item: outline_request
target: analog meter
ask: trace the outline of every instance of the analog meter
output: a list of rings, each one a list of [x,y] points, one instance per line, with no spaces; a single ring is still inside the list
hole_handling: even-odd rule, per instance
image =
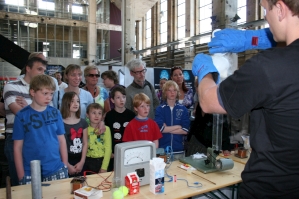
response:
[[[122,143],[115,145],[114,156],[114,176],[122,178],[122,183],[124,186],[124,180],[127,173],[136,172],[139,177],[140,182],[140,186],[144,185],[149,184],[149,162],[152,158],[156,156],[156,152],[155,143],[148,141],[134,141]]]

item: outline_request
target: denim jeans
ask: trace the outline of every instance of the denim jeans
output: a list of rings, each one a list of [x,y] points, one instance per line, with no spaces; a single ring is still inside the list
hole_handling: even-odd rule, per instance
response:
[[[56,172],[50,175],[45,177],[43,176],[41,176],[42,179],[41,180],[42,182],[51,181],[67,178],[68,178],[68,170],[66,166],[64,166],[61,168]],[[24,176],[19,182],[20,185],[31,184],[31,176]]]
[[[9,174],[11,183],[12,186],[16,186],[19,185],[19,181],[16,170],[15,166],[14,157],[14,149],[13,151],[14,141],[12,139],[12,133],[6,133],[5,147],[4,150],[6,157],[8,161],[9,170]]]

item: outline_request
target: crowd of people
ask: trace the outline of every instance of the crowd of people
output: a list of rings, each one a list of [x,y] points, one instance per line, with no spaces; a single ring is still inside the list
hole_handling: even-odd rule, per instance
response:
[[[191,69],[198,82],[198,98],[193,99],[194,92],[185,86],[182,70],[179,66],[171,68],[171,80],[160,79],[161,91],[155,91],[153,86],[145,79],[146,67],[144,62],[138,59],[131,60],[127,65],[134,80],[127,88],[118,84],[113,73],[105,72],[101,75],[108,90],[96,86],[100,73],[96,67],[86,67],[84,74],[87,83],[83,88],[79,87],[82,77],[82,71],[78,65],[68,65],[63,76],[68,84],[66,88],[55,89],[62,83],[44,74],[47,64],[43,56],[35,54],[29,58],[22,76],[18,80],[5,85],[3,95],[7,121],[5,151],[9,164],[9,170],[13,185],[30,183],[30,161],[34,159],[42,160],[42,181],[54,180],[76,175],[82,175],[83,171],[99,173],[113,170],[114,145],[124,141],[147,140],[154,142],[157,147],[173,146],[174,159],[180,158],[184,152],[184,140],[190,129],[188,110],[197,100],[196,114],[201,115],[205,122],[209,122],[208,113],[227,114],[235,118],[239,118],[250,112],[250,144],[253,150],[242,174],[242,183],[239,189],[239,198],[299,198],[298,174],[299,164],[293,154],[299,149],[298,122],[299,106],[296,100],[299,98],[298,86],[299,40],[299,6],[297,1],[262,0],[261,4],[270,27],[266,29],[246,31],[227,29],[216,32],[215,36],[209,44],[210,53],[237,52],[253,49],[267,49],[251,58],[236,72],[218,84],[219,73],[210,55],[202,54],[195,55]],[[285,42],[287,47],[273,48],[277,42]],[[106,104],[109,108],[105,109]]]
[[[42,176],[42,181],[46,181],[83,175],[84,170],[88,173],[100,173],[114,170],[114,147],[117,143],[139,140],[148,140],[154,142],[157,148],[173,147],[174,160],[184,155],[184,143],[190,127],[188,108],[192,106],[193,98],[193,90],[186,88],[181,68],[172,67],[171,72],[171,80],[166,80],[161,92],[161,100],[157,95],[152,84],[144,78],[147,71],[145,62],[135,58],[127,64],[134,81],[127,88],[119,84],[118,75],[112,70],[105,71],[101,74],[98,68],[94,66],[87,66],[82,73],[81,67],[75,64],[71,64],[66,67],[63,74],[59,70],[54,74],[55,78],[44,74],[47,64],[45,57],[40,53],[32,53],[19,80],[10,82],[5,85],[3,95],[5,110],[7,120],[6,127],[6,138],[5,151],[9,164],[9,170],[12,186],[31,183],[30,160],[41,160]],[[102,77],[105,88],[98,85],[99,77]],[[84,76],[86,84],[82,86],[82,76]]]

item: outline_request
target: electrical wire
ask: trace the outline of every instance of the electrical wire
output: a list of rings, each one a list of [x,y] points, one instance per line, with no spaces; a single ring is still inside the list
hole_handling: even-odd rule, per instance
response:
[[[90,187],[96,189],[104,191],[102,192],[107,192],[111,190],[112,186],[112,182],[108,181],[108,180],[113,173],[112,171],[107,177],[104,177],[99,174],[101,173],[98,173],[91,171],[84,171],[84,176],[86,185]],[[96,186],[92,186],[87,183],[87,180],[86,173],[91,173],[96,174],[102,178],[103,180],[100,184]]]
[[[197,182],[193,183],[198,185],[193,186],[189,185],[189,184],[188,180],[182,178],[178,178],[177,180],[181,180],[186,182],[187,183],[187,187],[192,188],[201,188],[203,186],[202,183]]]

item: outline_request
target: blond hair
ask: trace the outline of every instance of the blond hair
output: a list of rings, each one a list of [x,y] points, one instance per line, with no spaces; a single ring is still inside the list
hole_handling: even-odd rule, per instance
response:
[[[67,66],[64,72],[65,82],[68,83],[68,80],[67,75],[72,72],[76,70],[79,70],[81,73],[82,75],[81,67],[79,65],[73,64],[71,64]]]
[[[167,98],[166,94],[167,90],[171,87],[174,87],[177,92],[177,94],[176,98],[178,99],[180,94],[179,88],[177,83],[176,82],[172,80],[167,80],[169,81],[166,81],[162,88],[162,98],[163,100],[167,100]]]
[[[85,77],[88,76],[90,71],[93,70],[97,70],[97,71],[100,76],[100,70],[95,66],[87,66],[84,70],[84,75]]]
[[[150,99],[146,94],[142,93],[139,93],[135,95],[133,99],[133,105],[135,108],[139,107],[144,101],[146,104],[150,104]]]
[[[92,109],[101,110],[103,115],[104,113],[104,109],[100,104],[96,103],[92,103],[88,105],[86,111],[86,112],[88,115],[91,110]]]
[[[50,76],[43,74],[38,75],[34,76],[31,80],[29,89],[35,91],[35,92],[44,88],[50,89],[50,90],[54,91],[56,90],[56,86],[53,80]]]

